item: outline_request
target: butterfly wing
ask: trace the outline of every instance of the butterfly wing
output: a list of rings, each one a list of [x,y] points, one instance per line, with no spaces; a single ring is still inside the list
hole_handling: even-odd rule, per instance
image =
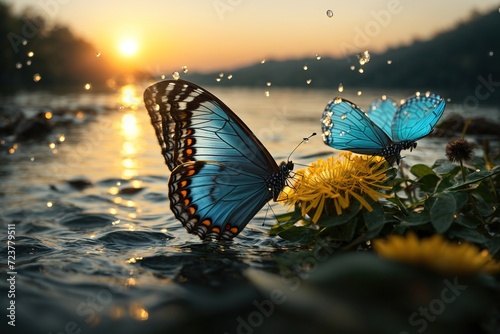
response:
[[[144,100],[166,163],[172,173],[169,179],[169,196],[171,210],[187,229],[191,233],[197,234],[201,237],[231,238],[237,235],[266,202],[273,198],[277,198],[294,164],[285,164],[285,168],[278,167],[271,155],[245,124],[221,101],[211,93],[196,85],[182,80],[169,80],[154,84],[145,90]]]
[[[171,210],[187,229],[191,233],[197,234],[200,238],[211,237],[227,239],[235,237],[261,208],[272,198],[272,194],[264,185],[262,178],[244,170],[215,162],[196,161],[183,164],[174,170],[169,180],[169,194]]]
[[[391,144],[390,138],[353,103],[340,97],[337,97],[328,103],[323,113],[322,120],[322,128],[323,140],[325,144],[337,149],[346,150],[361,154],[380,155],[383,149]]]
[[[398,108],[394,117],[392,125],[392,137],[393,141],[398,142],[409,141],[413,142],[428,135],[432,130],[443,114],[445,107],[445,102],[443,98],[436,94],[427,94],[416,96],[410,98]]]
[[[167,80],[155,84],[147,88],[144,93],[144,100],[166,163],[171,171],[180,164],[192,161],[216,161],[222,164],[238,165],[241,169],[248,169],[257,174],[267,174],[271,171],[278,171],[278,166],[268,151],[252,132],[234,112],[215,96],[204,89],[192,83],[181,80]]]
[[[397,104],[394,100],[384,97],[377,99],[371,103],[368,109],[368,117],[381,129],[388,135],[386,136],[392,137],[392,122],[397,109]]]

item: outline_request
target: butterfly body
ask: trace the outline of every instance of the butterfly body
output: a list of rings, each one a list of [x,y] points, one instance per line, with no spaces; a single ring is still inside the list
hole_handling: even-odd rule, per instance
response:
[[[401,161],[401,150],[412,149],[416,148],[416,141],[429,134],[444,112],[445,104],[444,100],[437,94],[427,94],[422,96],[418,95],[410,98],[398,108],[394,101],[386,98],[376,100],[370,105],[368,114],[365,113],[353,103],[340,97],[334,99],[328,103],[323,113],[322,122],[323,139],[326,144],[334,148],[351,151],[356,153],[382,156],[391,163]]]
[[[202,238],[230,239],[236,236],[262,207],[271,199],[276,201],[288,178],[293,166],[291,161],[283,162],[278,166],[268,151],[238,116],[213,94],[194,84],[181,80],[167,80],[155,84],[145,89],[144,100],[166,163],[171,172],[168,185],[170,205],[172,211],[190,233],[196,234]]]

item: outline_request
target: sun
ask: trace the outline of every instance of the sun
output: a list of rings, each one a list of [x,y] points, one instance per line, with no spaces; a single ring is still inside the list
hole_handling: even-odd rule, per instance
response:
[[[136,54],[138,50],[138,44],[136,40],[132,39],[124,39],[119,43],[118,47],[121,54],[128,57],[132,56]]]

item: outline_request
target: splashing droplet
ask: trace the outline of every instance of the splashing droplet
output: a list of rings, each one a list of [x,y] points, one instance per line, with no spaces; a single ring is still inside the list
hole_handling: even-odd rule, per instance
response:
[[[175,71],[172,73],[172,76],[174,80],[178,80],[180,77],[180,76],[179,72]]]
[[[181,68],[183,73],[187,73],[188,71],[188,67],[186,66],[182,66],[182,68]]]
[[[363,72],[364,74],[364,69],[362,68],[361,68],[357,71],[362,74]]]
[[[28,44],[28,42],[25,38],[25,40],[23,40],[22,45],[24,46]]]
[[[232,74],[229,74],[227,77],[228,80],[231,80],[233,76]]]
[[[332,10],[331,11],[330,9],[326,11],[326,15],[330,18],[332,18],[334,14]]]
[[[312,79],[307,79],[306,82],[308,85],[312,82]]]
[[[304,65],[303,68],[304,70],[308,70],[308,66],[306,65]]]
[[[96,52],[96,57],[100,57],[101,56],[101,52]]]
[[[261,64],[264,64],[266,61],[266,59],[262,59],[261,62]]]
[[[344,88],[341,82],[338,87],[338,91],[341,92],[343,92]]]
[[[27,54],[27,56],[31,58],[34,57],[34,52],[33,51],[29,51]]]
[[[360,65],[364,65],[370,61],[370,54],[368,50],[365,50],[357,55],[359,62]]]
[[[491,56],[495,55],[494,54],[494,52],[493,51],[489,51],[488,55]]]
[[[269,91],[265,91],[265,96],[268,97],[270,96],[270,92]]]
[[[321,56],[318,54],[316,54],[316,60],[319,60],[317,61],[321,60]]]
[[[21,69],[23,65],[21,65],[23,64],[19,62],[17,63],[16,64],[16,69]]]
[[[267,82],[266,84],[269,88],[272,84],[271,82]]]
[[[357,94],[359,96],[363,95],[362,94],[362,91],[358,91]]]
[[[86,83],[84,86],[85,91],[86,90],[90,90],[92,88],[90,83]]]
[[[29,66],[33,63],[31,62],[33,61],[29,60],[27,62],[26,60],[26,65]]]
[[[163,81],[166,77],[163,73],[160,77]]]
[[[355,66],[353,65],[351,65],[350,68],[353,72],[355,70]]]
[[[222,72],[220,72],[218,76],[220,77],[218,78],[223,78],[224,77],[224,73]]]
[[[37,74],[34,74],[33,78],[34,82],[39,82],[42,78],[40,74],[39,73],[35,73]]]
[[[219,78],[218,76],[216,79],[217,82],[220,82],[221,80],[220,76]]]
[[[392,60],[387,60],[387,64],[390,65],[392,64]]]

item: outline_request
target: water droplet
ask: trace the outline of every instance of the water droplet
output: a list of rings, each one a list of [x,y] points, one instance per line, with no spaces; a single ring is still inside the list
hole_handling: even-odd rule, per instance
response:
[[[15,143],[9,148],[8,153],[10,154],[14,154],[16,151],[18,147],[18,145],[19,144]]]
[[[221,80],[220,76],[219,78],[218,76],[216,79],[217,82],[220,82]]]
[[[30,161],[33,162],[35,159],[35,157],[30,157]]]
[[[22,63],[18,62],[17,64],[16,62],[16,69],[21,69],[22,67]]]
[[[224,73],[222,72],[220,73],[219,73],[218,77],[219,75],[219,79],[220,78],[224,77]]]
[[[56,148],[56,144],[52,142],[50,143],[49,144],[49,148],[52,150]]]
[[[344,120],[348,117],[347,116],[346,114],[342,114],[340,118],[343,120]]]
[[[357,71],[362,74],[363,72],[364,74],[364,69],[362,68],[361,68]]]
[[[188,71],[188,67],[186,66],[182,66],[182,68],[181,68],[183,73],[187,73]]]
[[[330,18],[332,18],[334,14],[333,11],[329,9],[329,10],[326,11],[327,16]]]
[[[59,135],[58,140],[60,143],[64,142],[65,140],[66,139],[64,134],[60,134],[62,135]]]
[[[267,82],[266,84],[269,88],[272,84],[271,82]]]
[[[312,79],[307,79],[306,82],[308,84],[310,84],[312,81]]]
[[[420,97],[421,93],[418,91],[415,92],[416,97]]]
[[[86,83],[84,86],[85,91],[86,90],[90,90],[92,88],[90,83]]]
[[[228,80],[231,80],[233,76],[232,74],[229,74],[227,77]]]
[[[262,59],[261,62],[261,64],[264,64],[266,61],[266,59]]]
[[[336,97],[333,102],[335,103],[333,104],[338,104],[342,103],[342,98],[338,97]]]
[[[493,50],[492,52],[491,50],[488,54],[489,56],[493,56],[494,54]]]
[[[270,92],[269,91],[265,91],[265,96],[268,97],[270,96]]]
[[[23,40],[22,45],[24,45],[24,46],[28,44],[28,41],[27,40]]]
[[[33,61],[29,60],[27,62],[26,60],[26,65],[29,66],[33,63],[31,62]]]
[[[160,77],[163,81],[166,77],[163,73]]]
[[[308,66],[306,65],[304,65],[303,68],[304,70],[308,70]]]
[[[387,60],[387,64],[390,65],[392,64],[392,60]]]
[[[46,203],[46,206],[50,208],[51,207],[53,206],[53,203],[49,201],[49,202]]]
[[[350,68],[353,72],[355,70],[355,66],[353,65],[351,65]]]
[[[45,119],[49,120],[52,119],[53,115],[53,113],[49,111],[46,111],[44,115]]]
[[[33,78],[34,82],[39,82],[41,79],[42,78],[40,74],[38,73],[37,73],[33,75]]]
[[[341,82],[338,87],[338,91],[341,92],[343,92],[344,88]]]
[[[360,65],[364,65],[370,61],[370,54],[368,50],[365,50],[357,55],[359,62]]]
[[[359,96],[363,95],[362,94],[362,91],[358,91],[357,94]]]
[[[180,77],[180,76],[179,72],[175,71],[172,73],[172,76],[174,80],[178,80]]]
[[[31,58],[32,57],[34,56],[34,52],[33,51],[29,51],[27,54],[27,56]]]
[[[382,95],[381,98],[382,100],[386,100],[387,98],[387,96],[386,95]]]
[[[344,136],[345,135],[345,131],[341,131],[339,134],[340,136]]]
[[[100,52],[96,52],[96,57],[100,57],[101,55],[101,53]]]
[[[317,61],[321,60],[321,56],[318,54],[316,54],[316,60],[319,60]]]

